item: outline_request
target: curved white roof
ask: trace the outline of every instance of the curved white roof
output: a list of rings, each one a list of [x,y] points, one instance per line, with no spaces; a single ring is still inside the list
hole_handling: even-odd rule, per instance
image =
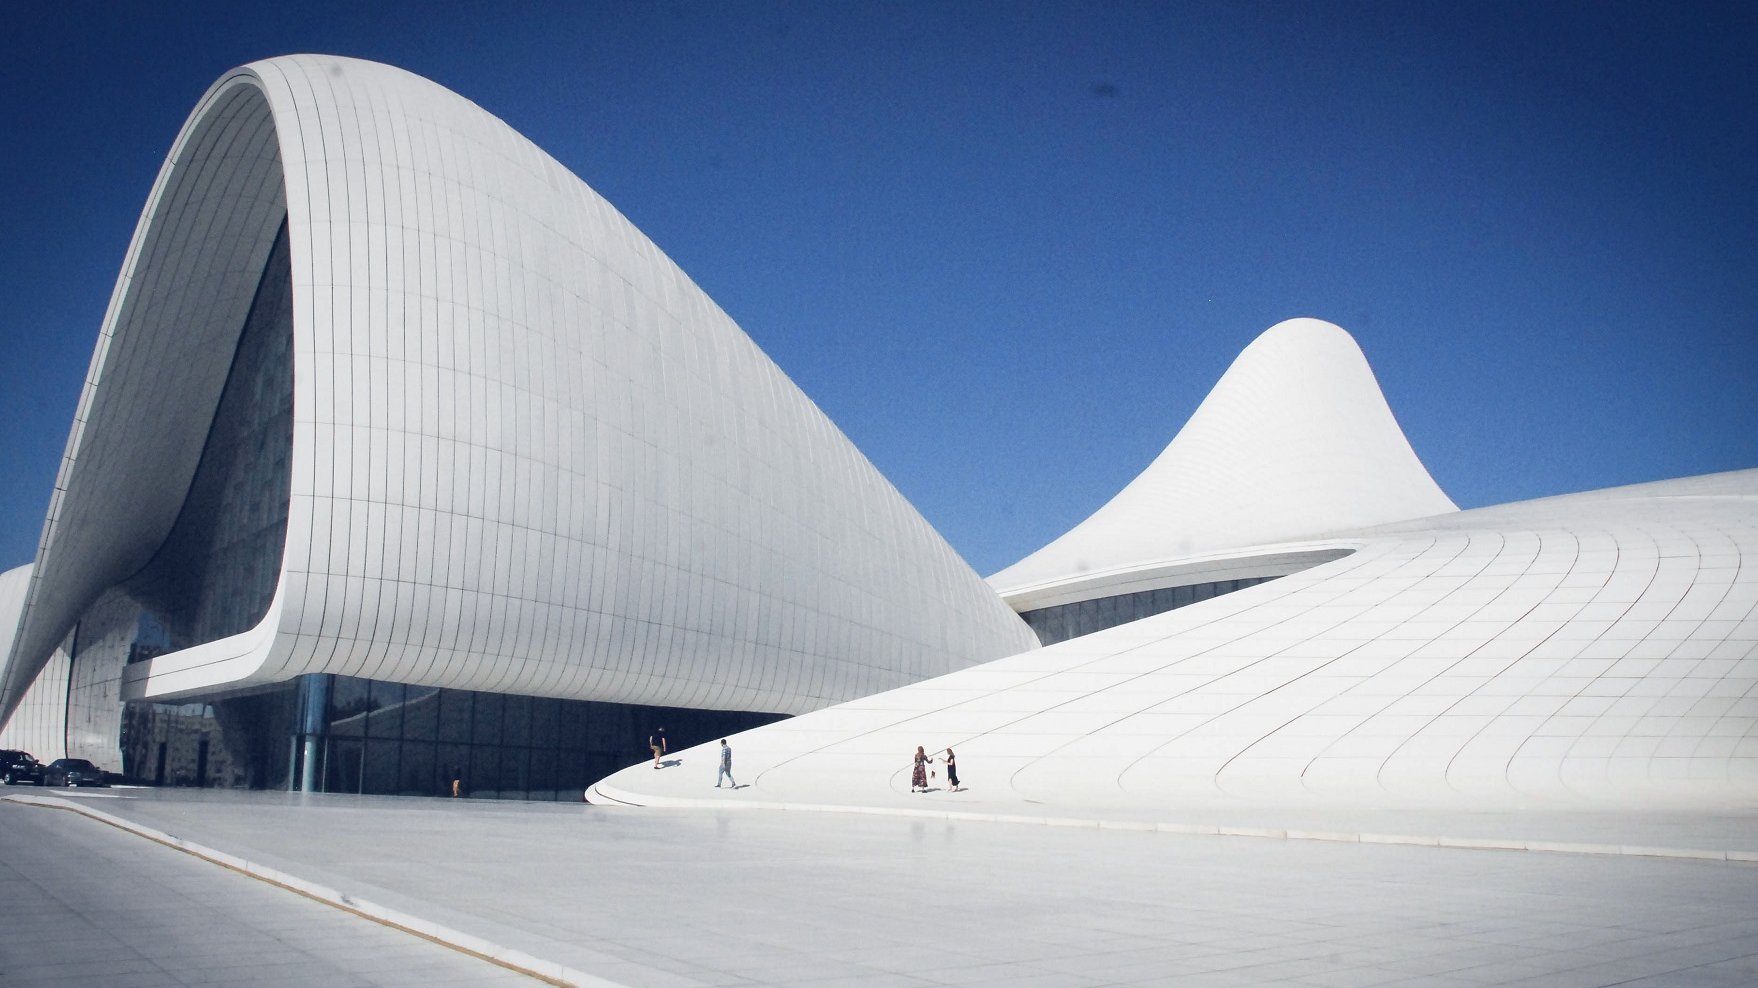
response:
[[[1089,819],[1166,820],[1194,805],[1441,806],[1457,809],[1580,806],[1758,808],[1758,469],[1473,510],[1341,534],[1357,550],[1343,559],[1194,605],[735,736],[741,790],[716,797],[713,805],[821,806]],[[659,805],[699,803],[712,771],[712,751],[681,752],[685,772],[623,771],[594,786],[593,798]],[[968,792],[910,795],[907,758],[916,746],[956,749]]]
[[[1215,554],[1231,555],[1243,547],[1306,539],[1343,529],[1457,511],[1421,464],[1395,420],[1359,347],[1348,333],[1327,322],[1306,318],[1287,320],[1267,330],[1242,352],[1176,437],[1142,473],[1098,511],[1055,541],[988,579],[1019,610],[1113,593],[1133,574]]]
[[[476,690],[726,709],[801,711],[1032,647],[1033,635],[823,414],[696,285],[603,198],[500,120],[446,89],[388,65],[301,54],[249,64],[225,76],[204,96],[177,139],[146,205],[100,334],[50,509],[17,642],[0,687],[2,719],[85,608],[151,560],[182,507],[265,259],[285,217],[291,254],[294,389],[290,509],[277,589],[267,617],[250,631],[126,667],[127,697],[179,696],[320,671]]]

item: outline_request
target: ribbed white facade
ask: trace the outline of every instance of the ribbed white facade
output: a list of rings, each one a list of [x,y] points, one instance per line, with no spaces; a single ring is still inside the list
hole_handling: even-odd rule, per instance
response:
[[[66,745],[66,717],[70,660],[65,648],[56,648],[43,670],[23,696],[16,710],[0,729],[0,748],[26,751],[37,755],[53,752],[48,758],[58,757]],[[8,653],[23,610],[32,567],[27,565],[0,572],[0,657]]]
[[[127,665],[122,690],[128,699],[198,696],[318,672],[483,691],[720,709],[800,712],[1030,648],[1031,633],[758,347],[637,229],[566,169],[487,112],[441,87],[392,67],[324,55],[253,62],[217,81],[189,118],[152,189],[102,328],[50,508],[16,640],[0,686],[0,716],[10,715],[57,645],[93,606],[153,563],[185,509],[247,321],[260,310],[277,263],[291,289],[291,440],[285,469],[285,535],[265,577],[273,597],[250,627]]]
[[[1758,809],[1758,469],[1456,511],[1411,455],[1351,340],[1334,326],[1284,324],[1254,343],[1156,464],[1094,518],[995,579],[1037,607],[1135,587],[1142,581],[1205,578],[1279,559],[1280,578],[1025,653],[747,732],[733,739],[748,787],[731,800],[795,806],[927,807],[1014,816],[1163,821],[1194,806],[1444,807],[1459,810],[1611,806],[1647,810]],[[700,777],[625,770],[596,785],[594,799],[653,804],[700,802]],[[927,801],[909,791],[909,754],[954,747],[969,791]],[[1335,379],[1301,384],[1300,375],[1329,373]],[[685,766],[713,754],[684,752]]]

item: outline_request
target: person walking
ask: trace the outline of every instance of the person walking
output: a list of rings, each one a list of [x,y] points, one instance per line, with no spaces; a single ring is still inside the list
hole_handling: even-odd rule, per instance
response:
[[[960,791],[960,786],[958,778],[954,751],[950,747],[945,750],[943,761],[946,766],[950,791]]]
[[[912,792],[927,791],[927,766],[929,759],[923,747],[918,745],[913,758],[912,777]]]
[[[653,768],[656,770],[661,768],[661,757],[668,752],[665,734],[665,729],[661,726],[656,729],[649,739],[649,743],[654,759]]]
[[[719,767],[715,788],[721,788],[721,778],[723,777],[730,783],[732,788],[737,789],[738,785],[732,774],[732,753],[730,747],[725,739],[720,740],[720,750]]]

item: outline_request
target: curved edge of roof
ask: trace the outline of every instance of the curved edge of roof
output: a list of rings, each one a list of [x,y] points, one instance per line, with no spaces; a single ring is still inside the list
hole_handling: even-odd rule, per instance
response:
[[[255,285],[287,205],[275,121],[254,64],[225,72],[197,101],[167,153],[141,211],[100,328],[54,487],[15,640],[0,680],[0,723],[8,720],[79,615],[99,594],[144,566],[176,519],[199,460]],[[106,428],[124,420],[129,428]]]
[[[434,685],[628,702],[796,712],[1036,645],[1031,632],[776,364],[648,238],[584,182],[492,113],[438,84],[393,66],[328,55],[290,55],[249,63],[221,76],[190,112],[144,206],[103,323],[62,463],[14,648],[0,679],[0,721],[11,711],[72,623],[103,593],[145,566],[175,521],[197,466],[249,302],[283,214],[288,225],[294,314],[291,503],[274,609],[252,632],[149,660],[128,671],[129,697],[168,697],[315,672],[371,674]],[[615,476],[656,496],[616,499],[581,484],[542,499],[482,465],[492,454],[543,478]],[[562,406],[605,435],[583,443],[532,409]],[[659,458],[626,453],[646,446],[700,466],[695,480],[653,476]],[[690,402],[669,402],[658,354],[697,385]],[[427,348],[404,348],[403,315],[450,334]],[[594,574],[632,572],[643,578],[590,596],[580,588]],[[417,571],[436,541],[453,555],[451,575]],[[570,553],[550,553],[531,532],[565,536]],[[762,561],[748,564],[750,531],[764,532]],[[470,469],[502,482],[460,485],[455,477]],[[420,470],[402,468],[413,443],[423,454]],[[389,358],[406,364],[404,378],[385,377]],[[691,522],[692,543],[673,531],[678,516]],[[437,516],[450,527],[421,544]],[[599,389],[619,400],[580,404]],[[682,629],[683,645],[651,629]]]
[[[1342,327],[1314,318],[1296,318],[1273,325],[1244,349],[1171,442],[1147,468],[1113,498],[1070,531],[987,580],[1005,598],[1083,584],[1107,585],[1099,574],[1139,572],[1158,567],[1176,569],[1182,562],[1459,510],[1425,469],[1397,422],[1358,344]]]
[[[956,747],[970,790],[950,799],[982,813],[1111,822],[1224,820],[1243,808],[1414,809],[1446,811],[1758,811],[1758,746],[1740,742],[1758,729],[1758,571],[1748,564],[1758,553],[1758,468],[1479,508],[1359,534],[1358,551],[1296,575],[736,735],[741,788],[715,804],[908,813],[929,802],[910,785],[909,751]],[[594,784],[587,798],[647,805],[697,805],[708,783],[701,771],[654,773],[643,762]],[[673,753],[682,765],[713,766],[707,747]]]

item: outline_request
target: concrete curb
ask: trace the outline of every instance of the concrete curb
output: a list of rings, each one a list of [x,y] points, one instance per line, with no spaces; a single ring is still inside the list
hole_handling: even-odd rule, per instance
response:
[[[571,988],[622,988],[626,986],[500,945],[487,940],[261,864],[98,810],[79,801],[50,796],[5,794],[0,799],[45,808],[70,811],[325,904],[551,984]]]
[[[815,804],[752,800],[722,801],[681,797],[645,796],[597,783],[585,791],[588,803],[640,807],[779,810],[922,818],[955,821],[992,822],[1192,835],[1435,847],[1470,850],[1497,850],[1702,860],[1747,864],[1758,863],[1758,850],[1721,850],[1639,846],[1581,842],[1366,833],[1183,823],[986,813],[892,807]]]

